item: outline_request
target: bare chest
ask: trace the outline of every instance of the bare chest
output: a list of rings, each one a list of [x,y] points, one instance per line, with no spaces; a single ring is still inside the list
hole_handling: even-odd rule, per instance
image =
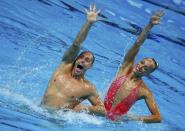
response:
[[[86,96],[88,92],[86,83],[81,80],[77,80],[69,76],[65,75],[58,75],[54,80],[55,87],[58,93],[62,94],[62,95],[67,97],[68,98],[81,98]]]

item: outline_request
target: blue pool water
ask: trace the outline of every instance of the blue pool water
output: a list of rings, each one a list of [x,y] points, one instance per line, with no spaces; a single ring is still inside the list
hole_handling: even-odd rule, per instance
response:
[[[139,131],[164,131],[162,130],[178,131],[185,130],[184,124],[185,118],[184,112],[185,104],[185,69],[185,0],[95,0],[91,1],[83,0],[1,0],[0,3],[0,131],[7,131],[21,130],[32,131],[57,131],[62,130],[77,131],[89,131],[93,130],[100,131],[124,131],[128,130]],[[58,65],[65,50],[69,47],[87,17],[83,12],[83,8],[88,7],[90,3],[96,3],[98,8],[102,10],[101,16],[105,21],[98,22],[93,26],[85,42],[82,50],[90,50],[95,53],[96,60],[92,69],[87,72],[86,76],[96,87],[102,99],[103,100],[109,84],[113,78],[121,61],[125,53],[135,40],[137,36],[148,21],[152,13],[157,10],[162,9],[165,11],[165,16],[161,19],[161,24],[153,28],[150,34],[141,49],[137,57],[137,61],[145,57],[153,57],[158,61],[160,65],[159,69],[148,78],[144,78],[145,82],[150,88],[160,109],[163,120],[162,123],[152,124],[147,124],[131,121],[114,123],[102,117],[92,116],[85,113],[63,112],[62,111],[50,112],[38,106],[39,105],[52,73]],[[144,101],[138,101],[131,109],[128,113],[147,115],[149,112]],[[90,104],[86,100],[84,104]]]

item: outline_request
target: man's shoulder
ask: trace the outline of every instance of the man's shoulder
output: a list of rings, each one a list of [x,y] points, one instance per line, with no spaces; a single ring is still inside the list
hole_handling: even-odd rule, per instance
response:
[[[89,93],[96,93],[96,88],[89,80],[85,79],[84,80],[85,84],[87,89],[88,89]]]
[[[94,86],[89,80],[85,79],[84,78],[84,82],[87,88],[88,87],[90,89],[94,88]]]

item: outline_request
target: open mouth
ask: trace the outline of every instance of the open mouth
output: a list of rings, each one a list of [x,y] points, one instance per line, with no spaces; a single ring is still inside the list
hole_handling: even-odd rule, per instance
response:
[[[77,73],[83,72],[84,68],[83,65],[79,64],[77,64],[76,67],[75,71],[76,69],[76,73],[79,72]]]
[[[77,68],[81,70],[83,69],[83,66],[81,65],[77,65]]]
[[[140,70],[139,66],[136,66],[136,70],[139,72],[141,72],[141,68]]]

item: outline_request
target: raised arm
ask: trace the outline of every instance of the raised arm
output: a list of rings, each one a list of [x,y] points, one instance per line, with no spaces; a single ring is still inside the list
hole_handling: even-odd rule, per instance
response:
[[[129,50],[124,59],[124,61],[123,61],[120,69],[122,70],[120,71],[126,70],[130,70],[128,69],[132,68],[133,64],[134,64],[134,60],[141,46],[144,42],[146,40],[147,36],[154,25],[155,25],[159,24],[160,20],[160,17],[163,16],[164,13],[162,11],[158,11],[160,12],[157,12],[151,17],[149,22],[145,27],[141,33],[137,38],[137,39],[133,45]]]
[[[82,27],[80,31],[75,39],[73,43],[70,47],[64,54],[63,59],[62,57],[62,62],[65,62],[70,63],[74,62],[75,59],[79,52],[80,52],[81,46],[83,42],[86,38],[89,31],[94,22],[98,21],[97,20],[97,17],[100,11],[97,11],[96,13],[96,5],[94,5],[93,9],[91,5],[90,4],[90,8],[89,11],[85,9],[85,11],[87,15],[87,19],[85,23]]]

